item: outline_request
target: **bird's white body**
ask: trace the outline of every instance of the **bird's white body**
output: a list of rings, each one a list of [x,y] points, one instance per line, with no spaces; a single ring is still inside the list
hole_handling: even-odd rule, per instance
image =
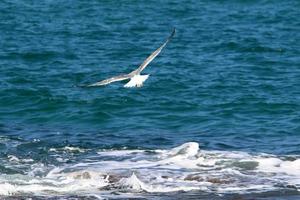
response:
[[[149,75],[141,75],[137,74],[139,75],[134,75],[126,85],[125,83],[124,87],[128,88],[129,87],[140,87],[144,84],[142,83],[148,79]]]

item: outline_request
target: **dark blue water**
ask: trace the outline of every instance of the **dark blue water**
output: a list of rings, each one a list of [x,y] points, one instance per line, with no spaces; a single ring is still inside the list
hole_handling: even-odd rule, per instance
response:
[[[290,168],[285,168],[279,173],[287,173],[290,169],[294,169],[298,181],[286,181],[285,186],[293,189],[292,194],[298,194],[300,186],[300,167],[299,162],[300,144],[300,4],[298,0],[282,1],[198,1],[194,0],[176,1],[120,1],[116,2],[91,0],[78,2],[72,1],[5,1],[0,2],[0,174],[0,184],[10,184],[18,175],[29,176],[32,180],[39,176],[39,181],[44,181],[53,168],[88,162],[92,158],[101,163],[107,157],[97,157],[99,150],[110,150],[134,149],[148,150],[169,149],[192,141],[200,144],[200,148],[208,151],[241,152],[257,156],[265,153],[276,159],[296,161],[289,164]],[[160,46],[169,35],[174,26],[177,30],[175,36],[162,52],[142,73],[151,75],[142,88],[123,88],[125,82],[117,82],[104,87],[86,88],[77,85],[88,84],[119,74],[128,73],[137,68],[150,53]],[[7,187],[0,192],[5,197],[12,195],[38,195],[48,193],[43,190],[22,189]],[[282,188],[275,188],[268,196],[277,197]],[[40,173],[31,173],[37,165],[43,168]],[[217,195],[223,192],[209,191],[209,195]],[[84,188],[86,194],[96,193],[94,191]],[[68,194],[68,191],[58,191],[58,194]],[[122,159],[113,157],[112,161]],[[231,190],[229,194],[237,194]]]

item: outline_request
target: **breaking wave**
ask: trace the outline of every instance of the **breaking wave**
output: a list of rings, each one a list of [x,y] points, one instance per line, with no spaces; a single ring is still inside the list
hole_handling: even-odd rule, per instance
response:
[[[251,154],[243,152],[200,150],[198,143],[193,142],[189,142],[169,150],[105,150],[99,151],[95,154],[87,156],[79,162],[69,164],[66,162],[59,166],[39,164],[30,159],[20,159],[13,155],[8,155],[8,163],[15,166],[19,169],[9,173],[2,173],[0,176],[0,195],[4,196],[11,195],[55,195],[78,194],[112,195],[116,192],[121,193],[162,193],[182,191],[202,191],[215,194],[261,192],[281,190],[285,189],[294,191],[298,193],[300,189],[300,158],[297,156],[279,156],[267,154]],[[86,151],[78,148],[65,147],[61,149],[49,149],[49,152],[59,153],[60,151],[81,153]],[[21,168],[27,165],[32,167],[22,172]]]

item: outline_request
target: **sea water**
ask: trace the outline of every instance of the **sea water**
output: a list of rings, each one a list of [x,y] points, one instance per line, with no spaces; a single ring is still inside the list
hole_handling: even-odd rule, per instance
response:
[[[232,199],[236,198],[251,199],[300,199],[300,5],[298,0],[282,1],[269,0],[257,1],[198,1],[194,0],[172,1],[21,1],[5,1],[0,3],[0,197],[6,199],[32,198],[37,199]],[[138,67],[148,55],[161,45],[172,31],[173,27],[177,28],[175,36],[156,59],[141,73],[151,75],[141,88],[123,88],[124,82],[117,82],[104,87],[86,88],[80,86],[132,71]]]

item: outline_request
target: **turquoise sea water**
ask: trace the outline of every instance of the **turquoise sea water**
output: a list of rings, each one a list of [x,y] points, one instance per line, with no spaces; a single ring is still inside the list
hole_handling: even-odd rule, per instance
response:
[[[300,4],[298,0],[280,1],[271,0],[255,1],[198,1],[194,0],[172,1],[49,1],[4,1],[0,2],[0,195],[4,198],[16,198],[22,196],[41,198],[73,198],[151,198],[172,199],[176,198],[213,199],[251,198],[274,199],[300,199]],[[177,30],[175,36],[162,52],[144,71],[149,77],[142,88],[127,89],[122,86],[127,82],[118,82],[104,87],[86,88],[77,86],[92,83],[112,76],[129,72],[137,68],[150,53],[160,46],[169,35],[174,26]],[[108,181],[107,175],[118,178]]]

